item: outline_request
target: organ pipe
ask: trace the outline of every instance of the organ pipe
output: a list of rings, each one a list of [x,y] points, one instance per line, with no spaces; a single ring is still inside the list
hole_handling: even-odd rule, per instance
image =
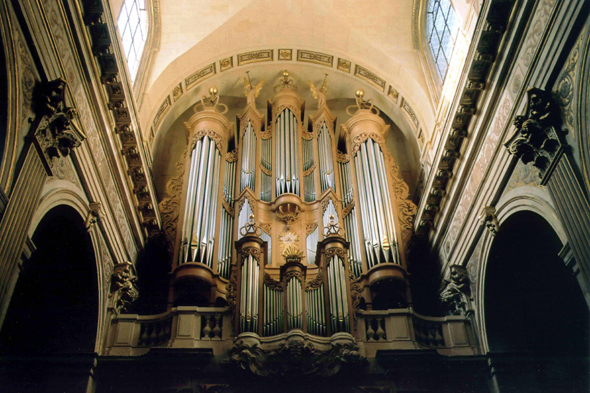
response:
[[[240,322],[240,330],[243,332],[258,332],[258,315],[259,277],[259,265],[257,260],[250,254],[243,259],[241,282],[241,287]]]
[[[320,179],[321,191],[322,193],[329,188],[335,189],[334,168],[332,148],[332,139],[325,122],[323,123],[318,136],[319,162]]]
[[[271,137],[267,139],[262,139],[261,144],[261,185],[260,198],[262,201],[269,202],[271,201],[272,185],[271,173],[272,169],[272,164],[271,166],[272,158],[272,142]]]
[[[238,217],[238,229],[243,227],[244,227],[249,220],[250,220],[250,216],[254,213],[252,208],[247,198],[246,198],[243,203],[240,210]],[[243,234],[238,230],[238,240],[242,238]]]
[[[378,143],[368,137],[361,145],[354,158],[360,203],[367,258],[369,268],[384,262],[400,263],[397,247],[391,198],[388,192],[388,183],[383,154]]]
[[[313,141],[311,140],[303,139],[302,143],[303,157],[304,184],[305,200],[307,202],[312,202],[316,200],[315,179],[314,173],[315,171],[314,159],[313,150]]]
[[[330,303],[331,329],[333,333],[338,332],[349,332],[349,318],[348,301],[346,285],[346,274],[343,260],[335,254],[330,260],[327,268]]]
[[[340,175],[341,185],[341,190],[343,203],[343,207],[345,207],[352,201],[353,197],[353,189],[352,180],[350,172],[350,161],[344,162],[339,162]]]
[[[289,108],[285,108],[278,116],[275,123],[275,132],[277,136],[276,149],[276,161],[277,165],[276,174],[276,195],[277,197],[285,193],[291,193],[299,195],[299,154],[298,143],[299,135],[297,118]]]
[[[255,188],[256,158],[256,149],[257,139],[251,121],[248,121],[248,124],[244,131],[242,145],[242,152],[240,186],[240,193],[244,188],[248,187],[253,191]]]
[[[233,225],[234,219],[223,207],[221,217],[219,246],[218,255],[218,271],[221,277],[228,279],[229,277],[233,244],[232,240],[233,238]]]
[[[307,259],[307,264],[315,264],[316,258],[316,254],[317,244],[319,239],[318,234],[318,228],[316,225],[316,227],[310,234],[306,236]]]
[[[353,207],[351,211],[343,219],[345,231],[345,238],[350,244],[348,251],[348,256],[352,271],[357,278],[362,274],[362,263],[358,229],[355,207]]]
[[[189,178],[183,231],[181,259],[179,263],[190,262],[201,262],[212,268],[215,227],[218,199],[218,184],[221,156],[214,140],[205,135],[197,141],[191,155]]]

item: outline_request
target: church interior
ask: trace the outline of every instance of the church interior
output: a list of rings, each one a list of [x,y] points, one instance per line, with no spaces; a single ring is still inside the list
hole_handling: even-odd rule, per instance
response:
[[[590,1],[586,0],[169,0],[0,0],[0,389],[4,392],[130,392],[182,393],[299,392],[393,393],[434,392],[589,392],[590,384]]]

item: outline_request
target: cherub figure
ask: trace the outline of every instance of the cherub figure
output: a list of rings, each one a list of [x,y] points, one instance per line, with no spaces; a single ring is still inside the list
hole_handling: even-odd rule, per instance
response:
[[[258,83],[255,87],[253,87],[249,79],[249,75],[248,74],[248,78],[244,77],[244,83],[245,95],[247,99],[247,105],[251,105],[255,106],[255,100],[259,95],[263,85],[265,81],[264,79]]]
[[[326,76],[320,89],[317,89],[315,85],[310,81],[308,81],[308,83],[313,95],[313,98],[318,100],[318,109],[325,105],[326,105],[327,82],[327,78],[328,74],[325,74]]]

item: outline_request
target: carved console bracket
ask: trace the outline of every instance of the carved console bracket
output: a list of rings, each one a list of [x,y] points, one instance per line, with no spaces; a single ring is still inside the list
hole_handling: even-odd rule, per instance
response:
[[[444,279],[439,292],[440,301],[447,315],[466,315],[469,311],[471,300],[468,273],[465,267],[458,265],[452,265],[450,268],[450,275],[449,279]]]
[[[44,159],[44,164],[49,175],[53,175],[52,168],[54,159],[61,159],[67,157],[73,149],[79,146],[86,137],[82,131],[77,127],[73,121],[78,115],[76,109],[65,105],[65,95],[67,84],[65,80],[60,78],[44,84],[38,97],[36,103],[37,111],[40,117],[40,120],[34,134],[34,141],[39,151]]]
[[[129,308],[139,297],[139,292],[135,285],[137,278],[133,264],[130,262],[126,262],[115,265],[111,281],[111,292],[110,296],[111,300],[110,306],[116,315],[122,312],[127,312]]]
[[[494,237],[498,233],[499,229],[499,223],[497,219],[495,207],[491,206],[485,206],[481,216],[481,224],[485,226]]]
[[[559,129],[560,121],[559,108],[553,99],[551,93],[537,88],[532,88],[527,91],[528,99],[525,115],[517,116],[514,121],[516,131],[505,145],[510,153],[516,156],[525,164],[532,163],[538,169],[542,185],[546,184],[562,154],[565,143],[564,136],[565,132]]]

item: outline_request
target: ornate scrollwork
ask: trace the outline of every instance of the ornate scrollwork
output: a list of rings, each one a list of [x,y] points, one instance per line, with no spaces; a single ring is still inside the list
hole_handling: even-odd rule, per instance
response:
[[[348,154],[344,153],[339,150],[337,150],[336,153],[336,158],[337,162],[342,163],[346,163],[350,161],[350,158]]]
[[[338,255],[342,260],[346,260],[347,255],[347,251],[345,249],[337,247],[333,247],[335,248],[329,248],[325,253],[325,258],[328,262],[334,255]]]
[[[305,376],[328,377],[338,373],[345,364],[357,367],[365,365],[366,359],[360,354],[358,345],[352,343],[332,343],[330,349],[326,351],[321,351],[315,348],[313,344],[302,340],[294,340],[283,343],[276,349],[271,351],[264,351],[257,344],[251,345],[246,344],[240,339],[232,348],[229,353],[230,357],[228,363],[244,370],[249,370],[258,376]]]
[[[452,265],[450,268],[450,280],[444,280],[440,291],[440,301],[445,308],[448,315],[465,315],[468,310],[468,306],[470,302],[470,294],[469,277],[466,268],[460,265]]]
[[[250,255],[252,255],[259,263],[261,260],[260,249],[253,247],[246,247],[241,249],[241,259],[242,261],[248,257]]]
[[[552,98],[551,93],[537,88],[528,89],[528,101],[525,115],[515,117],[514,124],[517,130],[505,145],[510,153],[517,156],[525,165],[531,162],[539,169],[539,176],[545,181],[556,158],[564,143],[563,138],[563,131],[559,130],[560,120],[559,107]]]
[[[198,140],[202,139],[203,137],[207,136],[214,141],[219,152],[223,151],[222,148],[222,144],[223,138],[213,130],[200,130],[192,136],[191,140],[188,145],[190,147],[189,151],[192,153]]]
[[[177,176],[172,177],[166,185],[166,194],[169,196],[161,201],[158,206],[162,217],[162,228],[167,236],[170,255],[173,255],[173,246],[175,242],[177,234],[177,226],[180,213],[180,196],[182,193],[184,173],[185,173],[185,162],[188,149],[186,149],[176,165]]]
[[[137,277],[135,274],[134,268],[131,262],[126,262],[115,265],[111,280],[111,292],[110,296],[112,300],[111,304],[115,314],[128,311],[129,307],[139,298],[139,292],[135,286],[135,282],[137,281]]]
[[[382,152],[386,152],[383,138],[379,135],[375,133],[362,133],[353,138],[353,144],[352,155],[354,156],[360,148],[360,145],[365,142],[369,138],[378,143],[380,147]]]
[[[306,225],[306,235],[308,236],[315,231],[315,230],[318,226],[318,224],[316,223],[311,223]]]
[[[323,283],[323,276],[322,271],[319,271],[317,275],[311,280],[307,281],[305,285],[305,290],[308,291],[316,289],[320,287]]]
[[[286,281],[288,282],[291,278],[295,278],[299,280],[299,281],[303,283],[304,279],[304,276],[302,272],[298,271],[288,271],[285,276]]]
[[[339,227],[338,223],[334,221],[334,215],[330,215],[329,217],[329,221],[328,225],[324,229],[324,234],[326,237],[334,235],[337,236],[343,236],[343,230]]]
[[[226,153],[226,157],[225,158],[228,163],[236,162],[238,158],[238,150],[237,148],[230,152],[228,152]]]
[[[267,273],[265,273],[264,278],[264,284],[270,289],[277,291],[283,291],[283,283],[280,281],[275,280]]]
[[[226,211],[231,217],[235,217],[235,211],[230,205],[224,198],[221,199],[222,205]]]

